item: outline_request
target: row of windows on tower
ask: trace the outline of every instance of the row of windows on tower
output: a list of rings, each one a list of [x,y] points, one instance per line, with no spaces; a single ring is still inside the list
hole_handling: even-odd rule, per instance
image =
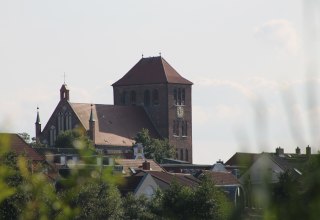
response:
[[[154,89],[151,93],[150,90],[145,90],[144,93],[144,105],[146,106],[150,106],[151,104],[155,106],[155,105],[159,105],[159,94],[158,90]],[[129,95],[129,104],[134,105],[138,104],[137,103],[137,96],[136,91],[131,91]],[[127,97],[128,95],[126,91],[124,91],[121,95],[121,99],[120,101],[122,105],[125,105],[127,102]]]
[[[188,122],[186,121],[174,120],[173,123],[173,135],[176,136],[180,136],[180,129],[181,131],[181,135],[182,137],[186,137],[187,135],[187,130]]]
[[[176,149],[176,159],[185,160],[183,161],[188,161],[189,157],[189,154],[188,149],[184,149],[180,148],[182,149]]]

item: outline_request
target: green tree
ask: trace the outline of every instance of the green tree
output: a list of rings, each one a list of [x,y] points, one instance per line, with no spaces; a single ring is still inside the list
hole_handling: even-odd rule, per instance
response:
[[[142,131],[138,133],[136,137],[135,138],[135,142],[137,143],[141,143],[144,147],[144,151],[145,157],[149,159],[153,159],[159,163],[161,163],[164,158],[174,158],[175,154],[175,151],[173,146],[169,144],[169,143],[168,139],[158,139],[150,137],[150,135],[148,129],[142,129]]]
[[[79,129],[72,129],[74,130],[69,130],[62,132],[58,135],[55,143],[56,147],[67,148],[71,148],[84,149],[82,148],[94,149],[93,143],[83,131]]]
[[[145,196],[139,196],[137,197],[130,193],[123,197],[124,214],[123,218],[128,220],[135,219],[155,219],[156,217],[152,212],[150,207],[152,203],[152,201],[147,199]]]

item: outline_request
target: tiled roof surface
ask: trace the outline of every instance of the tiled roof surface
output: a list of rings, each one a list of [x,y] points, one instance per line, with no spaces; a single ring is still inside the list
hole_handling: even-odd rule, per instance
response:
[[[111,105],[93,104],[92,108],[93,110],[93,115],[95,122],[95,144],[105,146],[120,146],[131,147],[134,142],[133,138],[144,128],[148,129],[151,136],[155,138],[159,138],[158,134],[146,113],[142,107],[136,106],[119,106]],[[86,130],[89,130],[89,121],[91,109],[91,104],[85,103],[70,103],[71,107],[77,115]]]
[[[125,195],[130,192],[134,192],[140,183],[144,176],[128,176],[124,178],[124,182],[118,186],[119,189],[121,193]]]
[[[142,169],[142,163],[146,160],[140,159],[115,159],[115,164],[118,165],[122,165],[124,170],[127,174],[130,173],[130,168],[137,169]],[[163,171],[159,164],[157,164],[154,160],[148,159],[147,160],[150,164],[150,169],[153,171]]]
[[[225,165],[232,166],[243,166],[247,167],[252,165],[255,160],[260,156],[260,154],[250,153],[246,153],[236,152],[225,164]]]
[[[33,148],[26,143],[18,134],[6,133],[1,133],[0,136],[0,140],[2,140],[8,138],[9,142],[8,143],[11,148],[12,151],[19,155],[21,155],[25,154],[25,156],[29,159],[33,161],[44,161],[44,157],[36,152]]]
[[[166,172],[152,171],[144,171],[150,174],[155,180],[161,189],[162,188],[166,189],[167,188],[175,181],[180,184],[184,186],[193,187],[195,187],[199,185],[200,181],[191,175],[189,174],[174,174]]]
[[[215,185],[221,186],[224,185],[238,185],[240,184],[236,177],[232,174],[229,172],[222,172],[208,171],[204,171],[205,174],[209,175],[212,179]]]
[[[192,85],[192,82],[184,78],[179,74],[177,72],[165,59],[160,56],[159,57],[155,57],[143,58],[131,69],[119,80],[112,85],[113,86],[137,85],[150,84],[161,84],[165,83],[182,84]]]

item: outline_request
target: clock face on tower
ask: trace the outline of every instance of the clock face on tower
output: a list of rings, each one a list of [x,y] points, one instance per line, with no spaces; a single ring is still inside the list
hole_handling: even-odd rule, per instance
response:
[[[183,118],[184,112],[184,110],[182,106],[177,106],[177,117],[179,118]]]

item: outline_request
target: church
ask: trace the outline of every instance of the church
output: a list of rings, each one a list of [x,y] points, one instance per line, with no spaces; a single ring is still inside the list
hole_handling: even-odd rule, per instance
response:
[[[107,155],[127,155],[131,152],[135,135],[144,128],[149,130],[151,137],[156,138],[164,138],[168,139],[170,144],[174,146],[176,151],[176,159],[187,161],[192,163],[192,93],[192,82],[183,77],[161,56],[155,57],[143,57],[120,79],[112,84],[114,104],[110,105],[106,104],[74,103],[70,101],[70,91],[65,83],[60,87],[60,101],[42,131],[38,110],[35,126],[37,141],[49,147],[55,147],[55,140],[60,132],[77,128],[83,129],[88,135],[93,142],[96,148]]]

